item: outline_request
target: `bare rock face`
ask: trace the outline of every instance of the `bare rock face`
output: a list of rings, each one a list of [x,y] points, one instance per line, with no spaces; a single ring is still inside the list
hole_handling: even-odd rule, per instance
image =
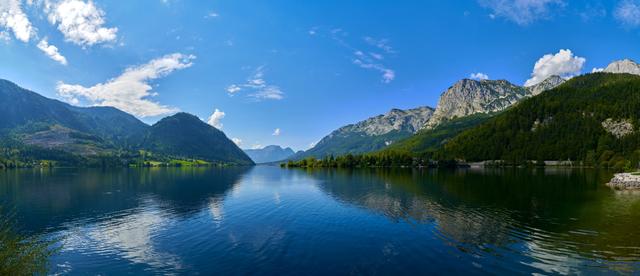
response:
[[[609,118],[602,122],[602,125],[605,130],[613,135],[618,139],[630,134],[633,134],[634,130],[634,127],[631,120],[626,119],[620,120],[616,120]]]
[[[426,128],[432,128],[438,125],[445,120],[462,117],[478,113],[487,113],[501,111],[530,94],[525,88],[512,84],[505,80],[482,80],[480,81],[467,79],[463,79],[452,86],[441,95],[438,105],[434,114],[427,124]]]
[[[357,123],[343,127],[337,130],[334,135],[338,135],[348,133],[364,133],[370,136],[377,136],[385,134],[395,130],[400,131],[404,131],[414,133],[421,129],[431,117],[434,111],[434,109],[430,107],[418,107],[418,108],[406,110],[394,109],[385,114],[373,117]]]
[[[604,71],[604,72],[611,73],[626,73],[631,74],[640,75],[640,64],[637,63],[632,60],[628,59],[624,59],[624,60],[615,61],[607,66],[607,67]]]
[[[552,89],[565,82],[564,79],[558,76],[551,76],[541,83],[528,87],[517,86],[505,80],[484,80],[480,81],[464,79],[455,84],[442,94],[438,105],[432,117],[426,124],[426,128],[432,128],[447,120],[471,115],[479,113],[485,113],[498,112],[504,110],[524,98],[537,95],[547,90]]]
[[[554,88],[560,85],[566,81],[566,80],[559,76],[555,75],[554,75],[537,84],[527,87],[526,87],[532,96],[535,96],[543,92]]]
[[[556,87],[566,81],[558,76],[552,76],[542,82],[530,87],[524,87],[513,84],[505,80],[476,80],[464,79],[456,83],[442,94],[440,98],[439,103],[432,117],[426,124],[425,128],[432,128],[447,120],[453,119],[480,113],[489,113],[502,111],[524,98],[537,95],[545,91]]]

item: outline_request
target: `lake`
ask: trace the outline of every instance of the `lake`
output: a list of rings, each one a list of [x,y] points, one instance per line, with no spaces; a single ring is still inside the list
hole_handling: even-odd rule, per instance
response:
[[[640,269],[640,194],[614,191],[604,185],[611,177],[612,173],[593,170],[543,169],[389,170],[291,170],[265,166],[248,168],[167,168],[103,170],[95,169],[45,169],[0,171],[0,202],[14,210],[20,230],[59,239],[63,249],[51,259],[51,273],[120,275],[125,274],[193,274],[216,275],[255,274],[282,275],[437,274],[556,274],[637,273]]]

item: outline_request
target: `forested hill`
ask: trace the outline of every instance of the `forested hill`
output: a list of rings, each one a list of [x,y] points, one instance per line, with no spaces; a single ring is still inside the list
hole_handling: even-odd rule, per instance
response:
[[[176,156],[187,156],[207,160],[212,160],[241,165],[251,165],[255,163],[221,131],[216,128],[205,123],[196,116],[186,113],[178,113],[172,116],[164,118],[152,126],[145,137],[144,142],[141,148],[155,152],[159,152]]]
[[[504,160],[518,162],[526,160],[572,160],[583,161],[588,165],[636,165],[640,148],[640,135],[638,131],[640,116],[640,76],[625,74],[596,73],[577,77],[556,88],[524,101],[505,112],[472,129],[464,132],[447,143],[441,153],[449,158],[463,159],[469,161],[494,160]]]
[[[34,92],[24,89],[9,81],[0,79],[0,169],[6,167],[49,166],[119,166],[205,164],[226,164],[249,165],[253,164],[249,157],[219,130],[205,123],[193,115],[181,113],[166,118],[151,126],[144,123],[132,115],[111,107],[79,107],[44,97]]]

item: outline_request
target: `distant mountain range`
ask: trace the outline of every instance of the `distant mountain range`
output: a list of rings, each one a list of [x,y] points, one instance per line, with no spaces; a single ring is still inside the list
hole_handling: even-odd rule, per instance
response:
[[[558,76],[551,76],[544,81],[531,87],[524,87],[513,84],[505,80],[477,80],[465,79],[461,80],[442,93],[437,108],[423,107],[407,110],[394,109],[387,114],[373,117],[355,124],[342,127],[325,137],[312,148],[302,153],[294,155],[291,159],[302,159],[308,157],[321,158],[330,155],[356,154],[376,151],[386,148],[415,148],[415,146],[396,145],[406,139],[413,139],[412,143],[433,146],[437,145],[468,127],[476,125],[485,119],[506,109],[522,99],[537,95],[546,90],[551,89],[563,83],[564,79]],[[425,131],[434,130],[442,124],[444,130],[432,131],[422,141],[418,142],[416,136],[424,136]],[[486,114],[481,116],[476,116],[469,120],[461,119],[475,114]],[[453,120],[451,124],[445,123]]]
[[[429,120],[428,124],[414,135],[390,145],[379,151],[359,156],[343,156],[318,160],[303,160],[299,162],[288,162],[286,166],[299,167],[329,166],[334,167],[399,166],[422,166],[433,165],[432,161],[443,161],[442,166],[449,166],[463,161],[472,162],[487,161],[491,164],[529,165],[549,161],[559,161],[576,165],[610,168],[617,171],[638,169],[640,161],[640,65],[630,60],[620,60],[612,63],[605,69],[566,80],[553,76],[535,86],[523,87],[513,85],[505,81],[482,81],[462,80],[443,93],[439,106]]]
[[[22,88],[8,80],[0,80],[0,146],[5,150],[0,159],[8,159],[36,161],[40,159],[52,160],[63,159],[69,162],[84,162],[88,160],[111,158],[115,156],[130,156],[141,150],[149,151],[157,155],[172,157],[201,159],[210,162],[246,165],[253,164],[250,158],[220,131],[206,124],[194,116],[182,113],[163,119],[151,127],[131,115],[112,107],[78,107],[44,97],[34,92]]]
[[[387,113],[336,129],[307,151],[295,153],[291,149],[271,146],[262,149],[242,151],[220,131],[208,125],[193,115],[181,113],[165,118],[150,127],[131,115],[111,107],[78,107],[43,97],[5,80],[0,80],[0,151],[0,164],[5,160],[63,160],[68,163],[103,160],[99,162],[122,162],[131,158],[145,162],[151,158],[167,160],[178,158],[195,159],[218,163],[245,165],[308,158],[386,151],[399,151],[414,154],[434,152],[472,160],[504,157],[533,158],[518,151],[526,148],[522,141],[535,141],[537,133],[544,133],[548,139],[560,139],[566,133],[548,132],[547,127],[556,125],[597,136],[603,141],[610,138],[603,130],[616,137],[628,137],[620,132],[637,129],[639,117],[619,111],[619,106],[624,105],[630,110],[636,110],[634,99],[637,79],[629,75],[640,75],[640,65],[630,60],[626,59],[611,63],[599,74],[588,74],[568,81],[558,76],[552,76],[540,83],[527,87],[519,86],[504,80],[460,80],[442,93],[437,108],[421,107],[407,110],[393,109]],[[575,112],[563,109],[571,106],[585,114],[599,114],[593,118],[586,115],[583,120],[596,120],[585,126],[570,116],[577,116]],[[585,158],[587,149],[593,149],[593,141],[571,137],[584,142],[582,152],[568,154],[567,158]],[[514,143],[510,148],[511,156],[497,149],[499,142]],[[591,101],[599,101],[601,107],[587,110],[580,105],[590,106]],[[511,141],[514,130],[521,131],[522,140]],[[628,97],[626,102],[618,97],[611,89],[616,86],[618,93]],[[513,124],[510,131],[498,123]],[[564,102],[561,106],[555,106],[552,99]],[[616,148],[617,143],[601,142]],[[612,99],[599,99],[603,94]],[[543,148],[551,145],[540,142]],[[590,99],[580,98],[590,94]],[[533,108],[532,102],[540,105]]]
[[[379,150],[397,141],[411,136],[421,129],[432,116],[434,109],[430,107],[418,107],[418,108],[406,110],[394,109],[383,115],[379,115],[354,124],[341,127],[322,139],[312,148],[304,152],[294,155],[289,159],[300,159],[310,157],[320,158],[325,156],[332,155],[357,154]]]
[[[256,164],[275,162],[285,160],[293,156],[296,153],[290,148],[283,148],[279,146],[275,145],[271,145],[263,148],[257,149],[245,149],[244,151]]]

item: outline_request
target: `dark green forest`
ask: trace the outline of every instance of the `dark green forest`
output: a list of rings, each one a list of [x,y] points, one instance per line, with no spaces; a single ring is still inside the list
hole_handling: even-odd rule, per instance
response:
[[[640,135],[638,129],[640,114],[640,76],[625,74],[615,74],[597,73],[577,77],[556,88],[521,102],[507,111],[474,128],[467,130],[450,141],[438,152],[445,158],[469,161],[502,160],[512,164],[516,164],[532,160],[567,160],[576,161],[585,166],[594,166],[632,169],[638,166],[640,159]],[[617,137],[606,131],[602,124],[606,119],[623,120],[633,123],[634,132],[622,137]]]
[[[640,75],[596,73],[577,77],[556,88],[522,101],[506,111],[496,115],[486,114],[474,115],[449,121],[434,129],[422,131],[411,137],[396,143],[378,152],[359,155],[330,156],[322,159],[307,159],[282,165],[292,167],[382,167],[405,166],[450,166],[454,164],[492,160],[500,160],[502,165],[541,165],[545,161],[572,161],[575,166],[612,168],[619,171],[636,169],[640,163],[640,133],[638,128],[640,119]],[[618,137],[604,129],[603,122],[608,119],[618,122],[627,122],[633,124],[633,133]]]

